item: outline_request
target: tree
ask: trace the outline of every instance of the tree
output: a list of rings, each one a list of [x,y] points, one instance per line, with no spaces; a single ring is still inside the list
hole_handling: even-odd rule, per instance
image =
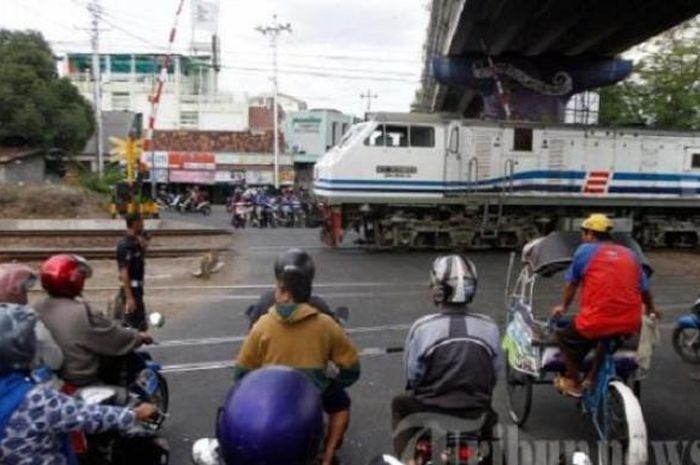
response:
[[[11,31],[0,29],[0,145],[13,146],[23,146],[50,149],[57,148],[73,154],[83,149],[89,137],[93,134],[95,125],[91,105],[78,91],[67,78],[58,78],[53,54],[48,44],[39,33]]]
[[[636,64],[634,73],[628,81],[601,90],[600,122],[604,124],[618,125],[643,124],[661,128],[700,129],[700,56],[697,52],[700,48],[700,23],[696,20],[691,20],[659,36],[648,43],[649,52],[643,52],[645,56]]]

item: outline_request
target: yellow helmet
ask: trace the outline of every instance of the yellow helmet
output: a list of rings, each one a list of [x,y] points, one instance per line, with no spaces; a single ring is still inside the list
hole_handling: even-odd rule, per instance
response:
[[[613,221],[604,214],[594,213],[584,220],[581,227],[584,229],[603,233],[611,231],[613,228]]]

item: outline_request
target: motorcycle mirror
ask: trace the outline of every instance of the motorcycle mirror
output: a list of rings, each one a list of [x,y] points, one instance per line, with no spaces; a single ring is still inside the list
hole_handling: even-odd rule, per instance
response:
[[[157,312],[152,312],[154,313],[150,313],[148,317],[150,326],[154,328],[160,328],[164,326],[165,324],[165,318],[161,313]]]
[[[343,306],[336,308],[335,313],[336,317],[342,321],[347,321],[349,318],[349,311],[348,307]]]
[[[216,439],[208,438],[202,438],[195,441],[192,448],[192,462],[196,465],[221,465],[221,461],[219,457],[219,444]]]

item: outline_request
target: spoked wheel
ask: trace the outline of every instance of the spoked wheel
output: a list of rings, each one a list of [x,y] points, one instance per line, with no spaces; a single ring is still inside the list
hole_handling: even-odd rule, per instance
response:
[[[159,373],[157,373],[158,382],[159,384],[158,389],[154,392],[153,397],[154,403],[159,409],[162,413],[167,413],[169,408],[169,390],[167,382],[163,376]]]
[[[522,426],[526,421],[530,413],[532,401],[532,377],[513,369],[507,362],[506,364],[507,398],[508,415],[517,426]]]
[[[647,438],[646,427],[639,402],[632,390],[622,382],[615,381],[609,384],[607,400],[603,408],[596,412],[596,419],[608,444],[607,450],[601,447],[599,449],[599,464],[609,463],[615,453],[621,453],[624,458],[623,464],[647,463]]]
[[[674,329],[673,336],[673,347],[677,354],[686,362],[694,364],[700,364],[700,329],[696,328],[684,327],[679,326]]]

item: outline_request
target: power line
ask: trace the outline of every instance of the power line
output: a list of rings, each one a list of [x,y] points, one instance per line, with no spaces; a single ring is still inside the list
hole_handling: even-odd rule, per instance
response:
[[[360,98],[364,100],[367,99],[366,110],[368,114],[371,110],[371,103],[372,99],[378,99],[378,94],[374,93],[373,95],[369,87],[366,93],[364,93],[360,94]]]

